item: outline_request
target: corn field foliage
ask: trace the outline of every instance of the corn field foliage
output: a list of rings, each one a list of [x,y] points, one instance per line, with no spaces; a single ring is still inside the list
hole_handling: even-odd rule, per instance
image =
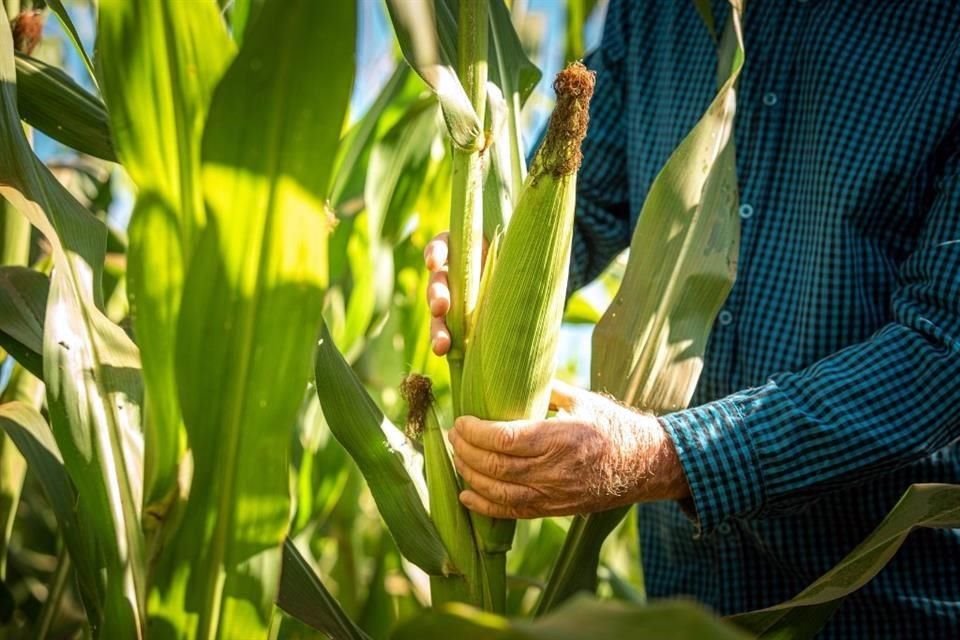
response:
[[[634,528],[623,510],[570,518],[515,522],[482,518],[464,509],[443,433],[458,414],[508,419],[544,417],[549,381],[568,369],[556,362],[561,321],[593,325],[590,386],[654,414],[686,406],[699,376],[707,334],[735,278],[738,228],[733,126],[737,78],[743,64],[742,3],[731,0],[731,18],[715,22],[708,2],[694,2],[718,48],[716,99],[667,162],[648,194],[629,256],[564,305],[579,144],[593,78],[575,64],[557,78],[557,107],[544,144],[528,166],[523,132],[537,103],[544,30],[518,3],[499,0],[385,0],[395,39],[395,69],[366,109],[355,111],[358,12],[374,1],[258,0],[2,1],[11,26],[0,25],[0,471],[0,638],[424,638],[449,636],[483,639],[812,637],[846,597],[878,573],[914,527],[960,527],[960,486],[914,485],[873,535],[833,569],[790,602],[723,620],[691,601],[645,602]],[[446,361],[431,354],[423,249],[433,235],[450,228],[453,350]],[[603,13],[603,1],[569,0],[565,5],[567,62],[584,56],[584,21]],[[92,15],[97,44],[91,58],[72,19]],[[134,197],[129,224],[118,225],[108,212],[124,192]],[[43,20],[60,22],[61,50],[41,42]],[[58,142],[62,153],[36,155],[39,134]],[[64,47],[81,63],[73,76],[62,67]]]

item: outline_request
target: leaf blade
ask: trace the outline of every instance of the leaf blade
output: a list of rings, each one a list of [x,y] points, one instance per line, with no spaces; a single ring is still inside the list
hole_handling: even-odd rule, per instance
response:
[[[79,495],[78,505],[97,535],[106,568],[107,583],[104,609],[110,610],[99,633],[138,638],[143,634],[145,576],[142,535],[139,526],[141,492],[142,452],[139,410],[142,400],[137,349],[122,330],[105,317],[98,306],[102,303],[101,283],[106,241],[105,225],[85,210],[63,187],[33,153],[24,134],[17,109],[16,72],[11,35],[8,29],[0,30],[0,192],[38,228],[50,244],[54,267],[44,321],[43,359],[49,411],[57,443]]]
[[[157,614],[203,637],[242,637],[265,632],[269,624],[279,578],[281,545],[289,527],[290,505],[288,448],[295,419],[309,376],[311,352],[319,329],[326,276],[326,238],[330,223],[323,203],[352,84],[355,9],[352,3],[270,0],[245,32],[243,45],[215,90],[203,136],[201,177],[207,217],[187,269],[176,335],[176,370],[178,393],[194,462],[193,485],[171,556],[163,570],[157,603]],[[316,82],[315,69],[327,69],[324,82]],[[250,100],[251,87],[257,88],[258,99]],[[347,61],[332,69],[331,59]]]
[[[406,436],[386,418],[363,388],[361,383],[341,355],[324,326],[316,356],[316,389],[324,415],[333,434],[349,453],[366,479],[381,516],[404,556],[431,575],[443,575],[447,563],[445,550],[438,533],[426,510],[428,495],[423,473],[423,458]]]

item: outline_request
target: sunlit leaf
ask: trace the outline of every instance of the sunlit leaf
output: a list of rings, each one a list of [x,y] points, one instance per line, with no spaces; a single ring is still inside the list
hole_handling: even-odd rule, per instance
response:
[[[497,155],[507,161],[500,160],[499,173],[507,179],[506,185],[513,201],[519,196],[520,188],[526,176],[525,151],[522,139],[521,109],[541,77],[541,72],[527,56],[512,23],[510,13],[502,0],[491,0],[489,12],[490,30],[490,80],[499,87],[504,101],[505,111],[502,135],[497,140],[496,144],[502,146]]]
[[[45,0],[47,5],[56,15],[67,34],[76,51],[80,56],[89,74],[92,81],[96,84],[96,78],[93,64],[84,48],[76,28],[61,0]]]
[[[197,242],[198,230],[206,218],[200,181],[200,143],[211,95],[235,49],[215,2],[131,2],[127,0],[105,0],[99,3],[98,50],[102,87],[110,111],[118,153],[139,191],[129,228],[128,289],[136,335],[143,359],[147,400],[146,443],[146,483],[148,504],[162,500],[175,485],[182,427],[174,373],[175,332],[186,265]]]
[[[61,70],[34,58],[17,52],[16,63],[18,90],[18,109],[23,120],[52,138],[81,152],[110,161],[116,161],[106,110],[101,100],[88,92]]]
[[[408,0],[387,0],[387,5],[402,52],[410,65],[433,90],[438,97],[449,134],[455,145],[466,150],[480,149],[483,144],[483,124],[474,109],[457,75],[456,21],[446,0],[431,0],[412,2]]]
[[[324,205],[331,167],[353,83],[354,3],[318,3],[311,0],[270,0],[246,31],[242,47],[213,94],[202,144],[202,182],[208,217],[187,270],[176,338],[176,380],[193,462],[193,481],[181,524],[158,573],[152,627],[179,637],[224,638],[262,636],[269,623],[278,583],[281,545],[289,526],[290,508],[288,451],[297,412],[310,375],[311,355],[318,335],[327,270],[326,241],[331,222]]]
[[[99,309],[106,237],[105,226],[80,206],[32,153],[22,128],[16,105],[15,65],[10,31],[0,28],[0,192],[47,238],[54,264],[44,322],[43,363],[49,411],[56,441],[79,495],[78,508],[83,513],[101,549],[107,579],[104,606],[111,613],[98,631],[106,637],[140,637],[143,633],[145,581],[144,548],[139,524],[142,495],[142,438],[140,416],[142,393],[137,349],[122,330],[107,319]]]
[[[410,66],[399,63],[394,72],[384,85],[371,106],[343,137],[337,152],[329,193],[330,205],[337,211],[351,199],[362,195],[370,152],[382,132],[391,127],[423,89],[424,85],[420,79],[410,73]]]
[[[237,43],[241,44],[248,28],[254,22],[257,15],[264,5],[267,0],[234,0],[231,5],[232,9],[232,30],[233,36]]]
[[[41,273],[25,267],[0,266],[0,345],[5,349],[23,366],[35,376],[42,379],[43,375],[43,322],[49,289],[49,279]]]

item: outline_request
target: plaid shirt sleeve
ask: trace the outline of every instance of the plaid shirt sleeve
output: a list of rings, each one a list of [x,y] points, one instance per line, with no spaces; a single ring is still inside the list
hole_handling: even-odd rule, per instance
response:
[[[590,107],[590,121],[587,136],[582,146],[583,160],[578,176],[578,194],[568,292],[572,292],[597,277],[610,262],[631,243],[631,226],[625,144],[627,138],[623,123],[624,103],[624,59],[627,54],[627,41],[635,11],[628,10],[628,3],[610,2],[601,46],[585,59],[586,66],[597,73],[595,92]]]
[[[806,369],[771,376],[765,384],[712,402],[665,416],[660,420],[675,444],[690,487],[700,532],[709,533],[726,518],[751,518],[799,509],[829,491],[863,482],[927,456],[960,438],[960,143],[960,134],[952,135],[933,201],[921,229],[919,246],[902,262],[890,305],[894,320],[868,339],[823,359]]]

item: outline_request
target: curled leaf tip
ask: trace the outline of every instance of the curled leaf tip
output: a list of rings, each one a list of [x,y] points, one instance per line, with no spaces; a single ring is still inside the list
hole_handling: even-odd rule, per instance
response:
[[[557,100],[548,128],[542,151],[544,170],[557,177],[572,174],[579,169],[582,158],[580,147],[586,134],[589,121],[588,107],[595,87],[595,72],[588,70],[581,62],[573,62],[557,75],[554,84]]]
[[[408,411],[406,428],[408,437],[418,438],[424,431],[427,412],[433,404],[432,383],[429,378],[418,374],[410,374],[401,382],[400,391],[408,406]]]

